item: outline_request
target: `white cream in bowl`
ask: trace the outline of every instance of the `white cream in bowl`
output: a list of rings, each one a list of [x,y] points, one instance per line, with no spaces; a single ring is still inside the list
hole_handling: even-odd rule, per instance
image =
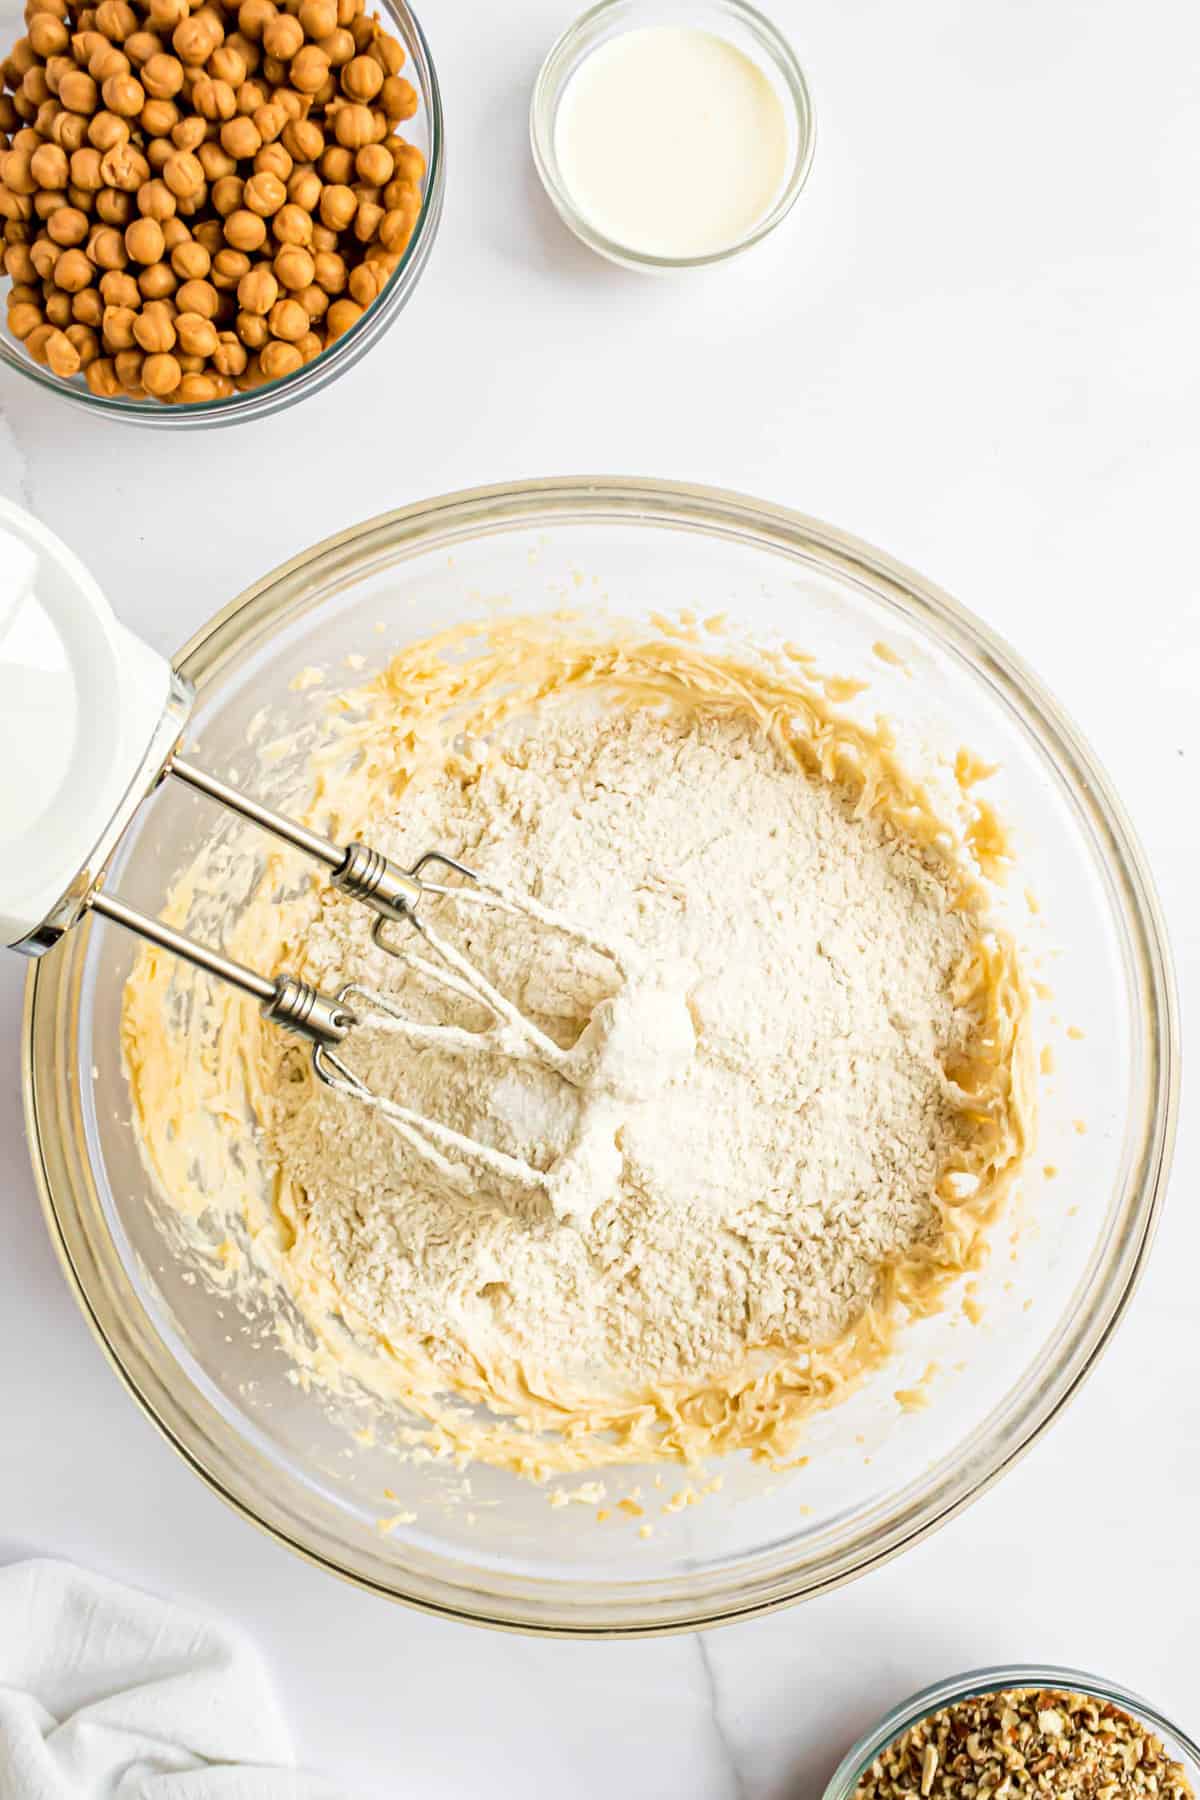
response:
[[[562,181],[582,218],[600,235],[637,254],[669,261],[716,255],[740,242],[767,216],[785,186],[791,155],[788,116],[779,92],[762,66],[732,42],[702,27],[656,25],[629,30],[597,46],[576,69],[565,87],[555,118],[554,147]]]

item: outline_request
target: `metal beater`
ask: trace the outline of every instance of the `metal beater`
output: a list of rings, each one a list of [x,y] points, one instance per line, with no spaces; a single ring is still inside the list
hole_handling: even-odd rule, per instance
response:
[[[444,957],[450,947],[428,932],[416,909],[429,895],[452,895],[450,887],[423,879],[424,870],[438,865],[472,884],[481,898],[494,898],[497,905],[511,904],[467,866],[437,851],[428,851],[407,871],[370,846],[357,841],[341,846],[266,806],[178,755],[172,755],[162,770],[162,778],[174,777],[328,868],[331,885],[374,911],[373,940],[390,955],[400,953],[383,935],[387,924],[402,924],[416,930]],[[264,1017],[306,1038],[312,1044],[314,1072],[328,1085],[363,1097],[363,1085],[333,1052],[367,1010],[400,1023],[402,1017],[385,999],[351,982],[333,996],[287,972],[271,978],[136,910],[98,885],[87,898],[86,907],[258,1000]],[[462,966],[435,972],[429,964],[421,965],[456,991],[467,992],[494,1008],[501,998],[465,959],[453,957]],[[425,1030],[443,1032],[454,1028],[429,1026]]]
[[[435,1162],[446,1148],[506,1165],[510,1160],[370,1092],[337,1053],[349,1031],[366,1020],[428,1044],[529,1054],[570,1078],[569,1055],[506,1000],[469,961],[417,914],[432,897],[520,912],[586,939],[570,922],[432,849],[407,870],[360,841],[339,845],[257,801],[181,756],[177,750],[195,695],[171,665],[119,623],[91,575],[66,546],[23,509],[0,499],[0,942],[37,957],[92,911],[253,997],[266,1017],[310,1042],[316,1075],[330,1087],[383,1108],[398,1130]],[[392,1002],[353,983],[330,995],[290,973],[269,977],[132,908],[103,886],[104,874],[124,830],[147,794],[172,777],[324,865],[335,888],[373,909],[375,942],[391,955],[402,953],[387,929],[396,925],[418,933],[428,954],[406,960],[451,993],[486,1007],[494,1023],[481,1033],[408,1020]],[[524,1163],[503,1170],[518,1179],[540,1180]],[[439,869],[453,881],[429,879]]]

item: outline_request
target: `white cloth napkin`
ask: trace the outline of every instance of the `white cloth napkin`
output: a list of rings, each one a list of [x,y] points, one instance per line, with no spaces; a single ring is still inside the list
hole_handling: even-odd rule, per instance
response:
[[[294,1768],[288,1733],[256,1651],[226,1625],[61,1562],[34,1560],[0,1569],[0,1800],[345,1800],[344,1793]]]

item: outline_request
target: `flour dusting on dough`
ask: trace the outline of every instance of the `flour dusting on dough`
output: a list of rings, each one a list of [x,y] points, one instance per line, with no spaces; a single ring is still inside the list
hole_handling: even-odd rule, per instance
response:
[[[478,1139],[488,1150],[465,1183],[440,1181],[379,1114],[332,1094],[313,1079],[304,1047],[263,1022],[251,1004],[146,950],[128,984],[123,1026],[126,1061],[145,1152],[167,1195],[193,1218],[237,1219],[253,1275],[285,1293],[318,1347],[308,1360],[320,1380],[353,1379],[416,1415],[429,1448],[534,1474],[737,1450],[784,1462],[813,1411],[834,1404],[886,1359],[903,1319],[935,1310],[953,1277],[983,1260],[987,1229],[1027,1151],[1032,1127],[1026,989],[1011,941],[989,922],[986,881],[1007,862],[1000,826],[959,770],[965,816],[947,821],[899,764],[890,737],[836,711],[855,686],[811,675],[788,656],[733,658],[689,636],[646,640],[633,628],[520,618],[415,644],[338,707],[314,767],[309,822],[342,837],[360,836],[405,863],[436,846],[580,925],[589,939],[502,912],[441,905],[435,923],[531,1021],[557,1054],[411,1043],[393,1029],[354,1032],[345,1053],[376,1091]],[[316,883],[281,902],[281,858],[272,858],[224,946],[334,988],[350,978],[387,991],[411,1018],[483,1033],[489,1019],[374,946],[367,911]],[[181,918],[215,879],[202,860],[183,882],[173,911]],[[535,1180],[505,1180],[503,1158],[521,1159]]]

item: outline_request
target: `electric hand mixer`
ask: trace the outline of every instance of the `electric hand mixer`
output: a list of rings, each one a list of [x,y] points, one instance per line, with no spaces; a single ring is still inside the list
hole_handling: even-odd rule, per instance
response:
[[[6,771],[0,793],[0,942],[36,957],[91,910],[255,998],[267,1018],[310,1042],[316,1074],[329,1086],[382,1106],[413,1147],[444,1168],[443,1150],[484,1157],[514,1179],[540,1181],[536,1171],[373,1094],[336,1052],[349,1032],[366,1019],[423,1043],[530,1054],[570,1079],[570,1055],[528,1020],[458,951],[417,915],[430,897],[523,913],[605,949],[569,921],[432,848],[406,870],[364,842],[337,844],[251,798],[178,753],[194,694],[169,663],[118,622],[98,585],[72,552],[24,510],[0,500],[0,768]],[[386,997],[351,984],[330,995],[289,973],[267,976],[136,910],[105,889],[103,875],[123,832],[143,799],[167,778],[178,780],[323,865],[333,886],[374,911],[373,937],[383,950],[401,954],[388,926],[414,929],[435,958],[408,958],[427,978],[486,1007],[494,1023],[483,1033],[408,1020]],[[430,869],[459,878],[453,884],[428,878]]]

